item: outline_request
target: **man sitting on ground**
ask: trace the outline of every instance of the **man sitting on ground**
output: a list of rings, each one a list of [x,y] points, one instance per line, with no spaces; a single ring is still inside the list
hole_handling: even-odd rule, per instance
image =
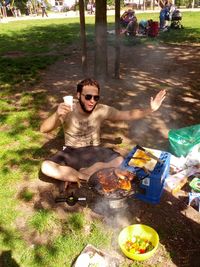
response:
[[[67,187],[67,182],[80,182],[80,180],[85,180],[87,181],[90,176],[97,171],[104,168],[117,167],[122,163],[123,159],[120,154],[111,149],[100,146],[100,129],[101,125],[104,120],[117,121],[122,121],[137,120],[151,114],[159,108],[163,101],[166,93],[165,90],[160,91],[155,97],[150,99],[150,108],[142,110],[136,109],[125,111],[121,111],[109,106],[99,103],[100,95],[100,87],[97,81],[92,79],[86,79],[77,84],[77,96],[78,100],[73,107],[73,109],[68,105],[64,103],[60,103],[56,111],[42,123],[40,129],[42,133],[47,133],[55,129],[60,126],[63,126],[65,138],[65,148],[49,159],[45,160],[42,164],[41,169],[44,174],[48,176],[65,182]]]
[[[129,36],[134,36],[136,35],[138,30],[138,26],[137,17],[135,15],[135,11],[133,10],[129,10],[124,12],[120,19],[121,25],[124,29],[122,29],[121,33],[122,33]]]

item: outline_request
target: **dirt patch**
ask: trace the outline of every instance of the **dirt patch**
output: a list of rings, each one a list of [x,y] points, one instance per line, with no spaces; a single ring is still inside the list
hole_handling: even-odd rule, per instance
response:
[[[113,147],[124,155],[137,143],[143,146],[164,150],[168,150],[168,131],[173,128],[179,128],[199,123],[200,113],[200,94],[199,90],[200,82],[200,46],[180,46],[152,45],[144,46],[138,45],[136,46],[123,46],[121,50],[121,79],[117,80],[113,79],[114,67],[114,47],[109,48],[109,79],[105,82],[101,82],[102,90],[102,102],[123,110],[139,107],[145,107],[149,105],[150,97],[161,89],[167,89],[167,97],[160,109],[150,117],[137,121],[127,123],[123,122],[114,124],[107,122],[102,126],[102,143],[106,146]],[[188,205],[187,190],[185,194],[174,196],[165,191],[159,205],[150,204],[131,198],[128,210],[113,214],[108,214],[104,216],[106,222],[116,229],[116,235],[122,227],[128,224],[139,223],[150,225],[158,231],[160,238],[160,245],[155,257],[144,263],[140,266],[169,266],[192,267],[199,266],[200,242],[199,230],[200,216],[198,211]],[[80,64],[81,55],[79,49],[74,47],[70,56],[64,58],[53,65],[43,74],[42,81],[33,90],[43,90],[48,96],[48,102],[40,112],[42,119],[61,101],[63,96],[69,94],[76,95],[76,83],[84,78],[81,71]],[[49,185],[40,189],[38,197],[33,208],[50,206],[54,209],[58,209],[52,201],[54,193],[49,193]],[[56,133],[47,137],[43,148],[52,153],[53,149],[60,149],[63,139]],[[93,76],[94,53],[89,49],[88,57],[89,75]],[[71,211],[65,203],[58,207],[60,213]],[[88,201],[93,211],[92,203],[96,196],[87,193]],[[113,240],[113,247],[120,254],[116,240]],[[127,264],[131,266],[132,261],[126,260]],[[82,208],[79,203],[74,208]],[[81,190],[78,194],[85,194]]]
[[[123,46],[121,50],[121,79],[117,80],[113,79],[114,69],[114,48],[110,47],[108,52],[109,58],[109,66],[108,70],[110,79],[106,82],[100,82],[102,89],[101,95],[102,95],[101,101],[106,104],[111,104],[117,108],[122,110],[140,107],[144,107],[149,105],[150,97],[163,88],[167,90],[167,97],[161,108],[152,116],[139,121],[115,124],[107,123],[103,126],[102,137],[104,144],[109,145],[118,142],[114,138],[122,138],[122,142],[130,144],[137,143],[149,147],[154,147],[166,149],[168,141],[167,139],[169,129],[182,127],[199,123],[200,107],[199,98],[200,94],[198,89],[200,84],[199,72],[200,66],[200,47],[186,46],[160,46],[156,45],[142,46]],[[83,77],[80,66],[80,51],[75,48],[69,48],[72,52],[71,56],[66,57],[50,67],[48,71],[44,74],[42,82],[37,87],[47,92],[49,101],[43,111],[48,113],[50,109],[56,106],[58,102],[62,101],[62,97],[67,94],[76,95],[76,85]],[[94,54],[90,49],[88,55],[89,76],[93,76],[93,70]]]

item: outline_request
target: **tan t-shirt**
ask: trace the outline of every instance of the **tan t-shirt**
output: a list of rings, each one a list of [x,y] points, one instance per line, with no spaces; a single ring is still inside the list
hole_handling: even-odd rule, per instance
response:
[[[68,113],[63,124],[65,139],[65,146],[79,147],[92,146],[96,146],[100,144],[100,131],[101,123],[105,120],[107,119],[112,120],[113,115],[116,111],[116,109],[112,107],[105,105],[101,104],[97,104],[97,105],[91,114],[82,114],[78,111],[76,107],[75,107],[73,111]]]

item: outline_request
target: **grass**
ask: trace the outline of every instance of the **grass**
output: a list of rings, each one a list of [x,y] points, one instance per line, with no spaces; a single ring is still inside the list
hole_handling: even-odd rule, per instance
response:
[[[52,232],[55,227],[57,223],[58,220],[57,219],[55,216],[55,214],[50,211],[46,209],[40,209],[33,215],[28,223],[30,226],[30,227],[34,229],[41,234],[47,231]]]
[[[20,195],[21,199],[27,202],[31,201],[33,199],[34,193],[29,190],[30,189],[25,188],[21,193]]]
[[[44,143],[43,136],[38,132],[40,121],[38,111],[46,102],[46,95],[41,91],[32,91],[31,87],[40,81],[41,73],[58,59],[71,53],[70,45],[79,42],[79,19],[75,18],[67,19],[22,21],[10,22],[6,24],[0,24],[0,114],[0,145],[1,149],[0,166],[0,197],[1,201],[0,212],[0,243],[1,259],[5,266],[35,267],[33,266],[58,267],[69,266],[86,244],[90,243],[100,248],[111,246],[112,230],[108,229],[98,220],[89,220],[86,213],[67,213],[65,219],[60,219],[55,211],[47,208],[35,207],[28,214],[23,207],[34,203],[35,193],[28,188],[20,188],[23,182],[29,182],[37,180],[41,160],[46,156],[47,151],[40,148]],[[148,38],[141,42],[136,45],[158,42],[182,44],[187,43],[199,43],[200,29],[199,13],[186,12],[183,16],[183,30],[164,33],[154,40]],[[90,17],[87,21],[87,36],[92,45],[94,38],[94,18]],[[149,18],[157,19],[158,14],[138,14],[138,19]],[[114,29],[114,17],[108,17],[109,29]],[[42,242],[34,242],[33,237],[37,238]],[[131,266],[145,266],[142,264],[135,264]],[[85,225],[89,226],[86,232]],[[23,226],[18,222],[23,221]],[[113,41],[111,37],[110,44]]]

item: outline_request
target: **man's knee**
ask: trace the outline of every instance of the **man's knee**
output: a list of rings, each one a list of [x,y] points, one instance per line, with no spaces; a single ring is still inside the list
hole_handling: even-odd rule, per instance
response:
[[[116,164],[116,166],[120,166],[122,163],[124,159],[122,156],[118,156],[115,160]]]
[[[50,174],[49,173],[49,171],[52,166],[52,163],[54,163],[48,160],[46,160],[42,162],[41,167],[41,172],[46,175]]]

